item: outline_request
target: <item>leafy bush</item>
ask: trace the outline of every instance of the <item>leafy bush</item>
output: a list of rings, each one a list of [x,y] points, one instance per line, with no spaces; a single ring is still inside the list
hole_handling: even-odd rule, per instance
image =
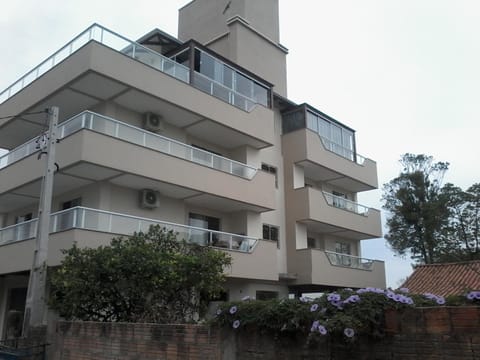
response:
[[[230,265],[231,259],[226,253],[178,240],[176,234],[158,226],[152,226],[147,233],[140,232],[128,237],[119,237],[112,240],[110,246],[103,246],[96,248],[80,248],[75,245],[70,249],[63,251],[66,256],[59,267],[51,272],[50,281],[51,295],[49,305],[67,319],[107,321],[174,323],[191,321],[206,312],[209,299],[219,295],[223,290],[222,284],[225,282],[224,267]]]
[[[312,341],[321,336],[329,335],[342,338],[348,341],[354,341],[356,334],[363,334],[374,337],[384,337],[384,310],[389,309],[403,309],[411,307],[480,304],[480,291],[473,291],[463,296],[445,298],[431,294],[409,294],[407,289],[400,289],[396,291],[373,288],[365,288],[357,290],[345,289],[335,292],[324,294],[320,297],[315,299],[309,299],[305,298],[262,301],[250,300],[222,304],[218,309],[211,323],[225,327],[231,327],[236,330],[244,328],[254,328],[261,332],[271,334],[275,337],[286,336],[302,336]]]

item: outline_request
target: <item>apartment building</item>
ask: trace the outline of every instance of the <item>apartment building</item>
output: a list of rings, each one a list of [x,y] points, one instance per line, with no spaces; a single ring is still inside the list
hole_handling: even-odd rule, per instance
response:
[[[62,257],[60,250],[76,244],[93,247],[108,243],[112,237],[147,229],[153,223],[177,231],[181,238],[230,253],[234,263],[227,271],[226,298],[233,300],[248,296],[259,298],[279,297],[339,287],[385,286],[384,262],[361,258],[361,240],[381,237],[380,212],[357,203],[357,193],[378,188],[376,162],[357,154],[354,130],[308,104],[297,104],[287,99],[286,72],[287,49],[279,43],[278,0],[194,0],[180,9],[178,39],[155,28],[135,42],[95,23],[0,94],[0,118],[14,114],[14,118],[0,119],[0,147],[11,150],[0,159],[0,336],[5,336],[5,318],[12,309],[22,312],[35,243],[38,207],[45,156],[40,155],[39,144],[45,131],[45,114],[28,115],[56,105],[60,110],[56,159],[48,256],[48,266],[58,265]]]

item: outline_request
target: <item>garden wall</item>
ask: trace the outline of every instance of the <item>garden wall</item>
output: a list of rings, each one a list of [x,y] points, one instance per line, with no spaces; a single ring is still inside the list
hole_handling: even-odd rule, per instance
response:
[[[226,359],[231,360],[258,359],[285,359],[386,360],[411,360],[415,359],[446,360],[480,359],[480,307],[444,307],[408,309],[400,313],[395,311],[387,311],[385,318],[386,337],[379,339],[361,337],[351,344],[346,343],[341,339],[322,337],[316,343],[307,345],[304,338],[275,340],[265,334],[259,334],[253,329],[242,329],[238,331],[227,329],[221,331],[204,326],[194,325],[174,325],[74,322],[59,322],[54,342],[49,353],[56,359],[68,360],[113,359],[119,360],[142,359]]]

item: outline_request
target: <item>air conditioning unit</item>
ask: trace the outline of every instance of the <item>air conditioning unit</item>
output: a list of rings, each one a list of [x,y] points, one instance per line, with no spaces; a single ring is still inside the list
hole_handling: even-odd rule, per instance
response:
[[[157,191],[150,189],[144,189],[140,191],[140,206],[143,208],[153,209],[158,207],[159,205],[159,194]]]
[[[164,131],[164,123],[161,116],[157,114],[150,112],[148,112],[144,114],[144,121],[143,125],[144,129],[154,132],[160,132]]]

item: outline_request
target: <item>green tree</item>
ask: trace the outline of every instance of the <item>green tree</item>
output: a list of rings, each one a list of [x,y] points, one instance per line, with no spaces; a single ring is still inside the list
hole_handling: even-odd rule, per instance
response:
[[[153,225],[147,233],[140,232],[128,237],[114,238],[109,246],[103,246],[96,248],[80,248],[76,246],[64,251],[65,257],[60,266],[51,272],[50,281],[50,306],[58,311],[60,315],[68,319],[108,321],[172,323],[191,321],[197,316],[202,317],[206,312],[209,300],[222,292],[225,279],[223,269],[231,264],[231,258],[227,253],[189,243],[178,239],[175,233]]]
[[[448,204],[450,211],[449,227],[451,241],[449,246],[441,257],[442,261],[474,260],[480,259],[480,183],[476,183],[471,186],[465,191],[450,184],[445,185],[443,190],[449,200]]]
[[[448,168],[449,164],[444,162],[434,162],[431,156],[411,154],[407,153],[402,156],[400,162],[403,167],[400,175],[384,185],[382,199],[384,203],[383,207],[387,212],[387,219],[388,233],[384,236],[392,248],[398,255],[405,255],[409,253],[414,260],[424,263],[433,263],[439,260],[442,249],[446,248],[449,241],[448,231],[449,219],[448,197],[442,189],[442,183],[443,177]]]

